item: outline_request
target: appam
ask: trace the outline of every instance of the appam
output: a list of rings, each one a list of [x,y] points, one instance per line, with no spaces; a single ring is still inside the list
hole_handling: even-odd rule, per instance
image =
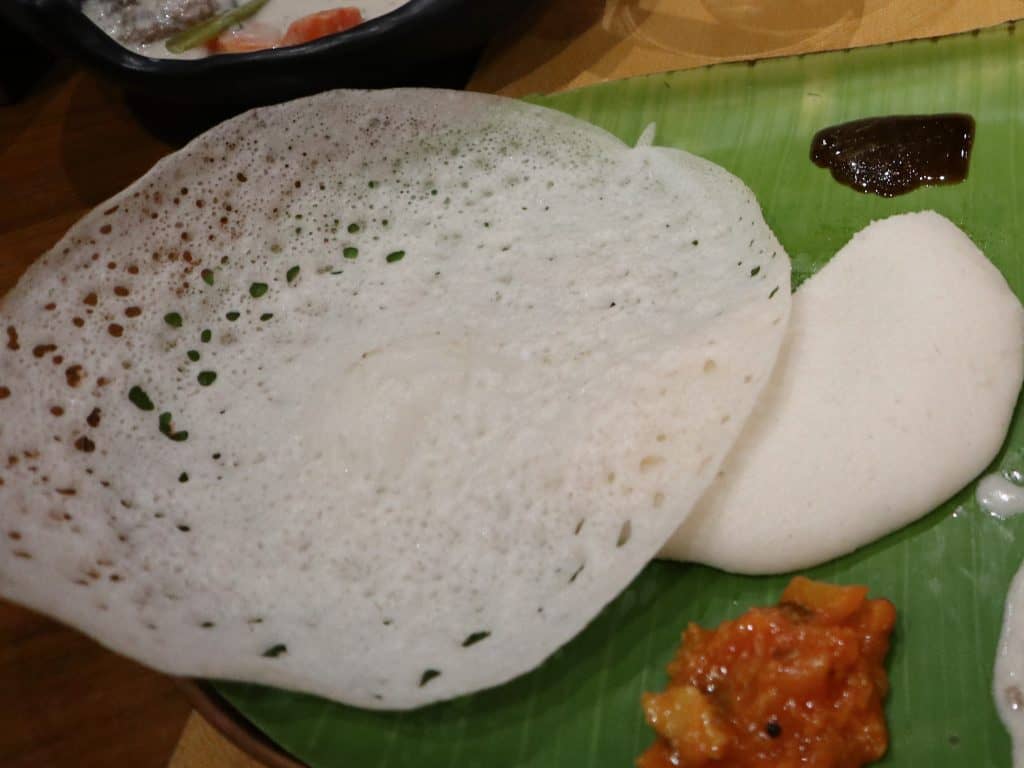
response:
[[[171,674],[260,682],[370,708],[410,708],[495,685],[535,667],[588,623],[651,559],[710,483],[772,370],[789,316],[789,263],[748,188],[721,168],[680,151],[626,145],[606,132],[556,112],[490,96],[422,90],[332,93],[244,114],[204,134],[82,220],[26,273],[0,306],[6,344],[0,352],[0,532],[0,595],[71,623],[114,649]]]

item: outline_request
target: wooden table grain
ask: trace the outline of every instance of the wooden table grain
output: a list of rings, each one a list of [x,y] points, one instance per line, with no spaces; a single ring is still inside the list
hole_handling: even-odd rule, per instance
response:
[[[7,768],[153,768],[166,766],[189,713],[189,706],[170,679],[111,653],[77,632],[11,604],[0,602],[0,766]],[[50,247],[78,217],[137,177],[168,151],[168,146],[139,127],[117,90],[65,65],[50,74],[28,99],[14,106],[0,108],[0,294],[6,291],[36,256]]]
[[[846,47],[961,31],[1024,16],[1023,0],[548,0],[492,50],[470,85],[477,89],[513,94],[553,90],[632,75],[731,60]],[[80,634],[16,606],[0,601],[0,765],[4,768],[148,768],[170,764],[172,768],[259,768],[193,714],[171,680],[109,652]],[[37,255],[48,249],[77,218],[136,178],[173,147],[146,130],[119,90],[66,65],[57,69],[22,104],[0,108],[0,294],[7,290]]]

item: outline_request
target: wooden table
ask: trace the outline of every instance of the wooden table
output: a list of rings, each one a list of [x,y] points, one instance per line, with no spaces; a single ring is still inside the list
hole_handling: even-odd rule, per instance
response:
[[[624,0],[548,0],[491,51],[470,85],[477,89],[512,94],[554,90],[631,75],[724,61],[847,47],[961,31],[1024,16],[1023,0]],[[15,606],[0,601],[0,766],[7,768],[149,767],[170,764],[174,768],[251,768],[255,766],[194,715],[172,681],[113,654],[79,634]],[[9,288],[34,257],[48,248],[82,214],[128,184],[172,148],[143,129],[121,92],[65,65],[57,70],[23,103],[0,109],[0,294]]]
[[[77,633],[22,609],[0,602],[0,766],[7,768],[107,768],[113,766],[164,766],[174,747],[190,709],[170,680],[113,654]],[[120,92],[66,66],[53,73],[28,99],[14,107],[0,108],[0,293],[8,288],[34,257],[48,248],[80,215],[133,180],[169,149],[142,130],[125,107]]]

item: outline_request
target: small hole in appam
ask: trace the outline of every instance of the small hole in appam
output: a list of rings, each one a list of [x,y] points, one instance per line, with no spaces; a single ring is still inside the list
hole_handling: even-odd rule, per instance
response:
[[[622,547],[631,539],[631,520],[626,520],[621,527],[618,536],[616,544],[617,547]]]
[[[586,563],[581,563],[577,569],[572,573],[568,581],[570,584],[573,583],[584,569]]]
[[[664,462],[664,458],[662,456],[654,455],[647,455],[639,462],[639,468],[642,473],[650,470]]]

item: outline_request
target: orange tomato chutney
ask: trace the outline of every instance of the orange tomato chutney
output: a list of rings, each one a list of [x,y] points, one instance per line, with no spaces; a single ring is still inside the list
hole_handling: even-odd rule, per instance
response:
[[[657,734],[657,741],[636,761],[639,768],[858,768],[885,755],[888,737],[882,704],[889,688],[884,663],[896,617],[895,607],[885,599],[868,600],[866,586],[836,586],[796,576],[785,589],[777,606],[754,608],[710,631],[690,622],[682,637],[682,645],[668,668],[670,683],[664,692],[643,694],[642,703],[646,718]]]

